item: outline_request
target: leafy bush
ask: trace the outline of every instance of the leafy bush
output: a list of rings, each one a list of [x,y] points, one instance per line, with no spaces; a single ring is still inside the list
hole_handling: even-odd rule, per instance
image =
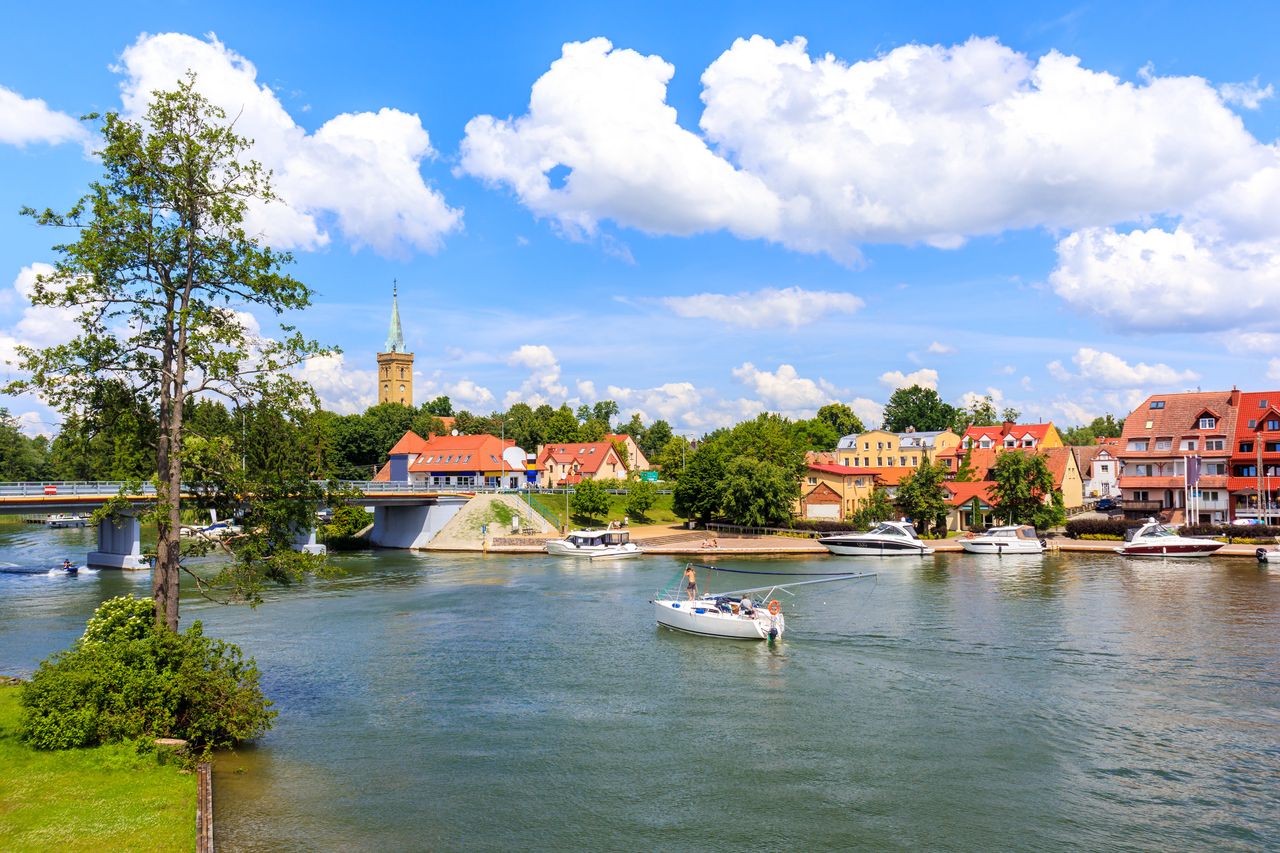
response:
[[[609,505],[609,497],[604,487],[598,482],[588,479],[582,479],[574,488],[570,503],[574,512],[579,515],[588,518],[595,518],[602,517],[607,513]]]
[[[1123,535],[1107,534],[1080,534],[1077,538],[1081,540],[1100,541],[1123,541]]]
[[[155,624],[152,601],[125,596],[104,602],[89,621],[84,635],[69,649],[44,661],[22,691],[22,738],[38,749],[64,749],[139,738],[178,737],[204,748],[227,746],[262,735],[276,715],[259,689],[259,673],[252,659],[245,661],[239,647],[204,636],[200,621],[179,635]]]
[[[361,507],[345,505],[334,510],[331,521],[320,528],[319,533],[322,540],[330,550],[355,550],[369,547],[369,542],[356,536],[372,521],[372,515]]]
[[[1126,530],[1140,525],[1137,521],[1124,519],[1074,519],[1067,522],[1065,526],[1067,536],[1071,538],[1082,538],[1086,536],[1103,536],[1123,539]]]
[[[641,480],[630,484],[628,491],[625,507],[628,515],[643,518],[648,510],[652,507],[656,499],[656,486],[652,483]]]
[[[1199,524],[1183,526],[1180,531],[1183,535],[1199,537],[1228,537],[1234,540],[1259,539],[1272,539],[1280,535],[1280,526],[1256,525],[1220,525]]]

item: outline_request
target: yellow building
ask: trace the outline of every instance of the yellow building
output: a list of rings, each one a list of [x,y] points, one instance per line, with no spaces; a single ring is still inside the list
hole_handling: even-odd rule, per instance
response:
[[[386,351],[377,354],[378,372],[378,404],[397,403],[413,407],[413,367],[414,355],[406,351],[398,308],[398,299],[395,287],[393,285],[393,304],[389,334],[386,344]]]
[[[800,517],[837,520],[850,516],[857,510],[862,501],[868,498],[874,489],[877,478],[876,472],[840,465],[811,463],[807,466],[801,488],[801,497],[798,503],[797,513]]]
[[[917,468],[922,460],[933,462],[941,455],[945,455],[959,444],[961,438],[950,430],[895,433],[883,430],[874,430],[855,436],[846,436],[840,440],[836,453],[839,463],[846,466],[883,468],[898,467]]]

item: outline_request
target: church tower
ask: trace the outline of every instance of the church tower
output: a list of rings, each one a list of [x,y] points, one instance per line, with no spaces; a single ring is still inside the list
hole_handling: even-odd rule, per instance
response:
[[[397,286],[393,283],[393,301],[390,328],[385,351],[377,355],[379,384],[378,403],[398,403],[409,407],[413,407],[413,354],[406,351],[398,308]]]

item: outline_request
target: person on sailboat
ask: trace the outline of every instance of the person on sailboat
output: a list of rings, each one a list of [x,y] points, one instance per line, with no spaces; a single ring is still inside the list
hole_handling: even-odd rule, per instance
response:
[[[746,618],[754,618],[755,614],[755,607],[750,596],[748,595],[744,595],[740,602],[740,614]]]
[[[691,601],[695,599],[697,593],[696,572],[690,564],[685,571],[686,589],[689,600]]]

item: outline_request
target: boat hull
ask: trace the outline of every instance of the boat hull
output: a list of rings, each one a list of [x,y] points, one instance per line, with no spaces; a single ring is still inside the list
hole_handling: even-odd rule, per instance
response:
[[[909,543],[847,540],[843,541],[835,541],[828,539],[818,539],[819,543],[833,554],[843,556],[873,556],[878,557],[901,556],[926,556],[933,553],[933,549],[926,546]]]
[[[643,552],[639,547],[631,543],[620,546],[575,546],[560,540],[547,541],[545,548],[548,554],[555,556],[588,558],[589,559],[619,559],[642,556]]]
[[[747,618],[719,611],[713,603],[705,601],[679,601],[668,599],[653,601],[657,624],[694,635],[737,640],[765,640],[781,637],[785,630],[785,620],[782,614],[771,615],[761,610],[755,618]]]
[[[1148,545],[1115,548],[1116,553],[1126,556],[1134,557],[1175,558],[1197,558],[1208,557],[1224,546],[1219,543],[1213,546],[1205,545],[1174,545],[1170,546]]]
[[[1001,555],[1005,554],[1032,555],[1043,554],[1044,548],[1037,542],[1020,542],[1016,541],[1002,542],[986,542],[970,540],[961,540],[960,545],[965,552],[976,554],[990,554]]]

